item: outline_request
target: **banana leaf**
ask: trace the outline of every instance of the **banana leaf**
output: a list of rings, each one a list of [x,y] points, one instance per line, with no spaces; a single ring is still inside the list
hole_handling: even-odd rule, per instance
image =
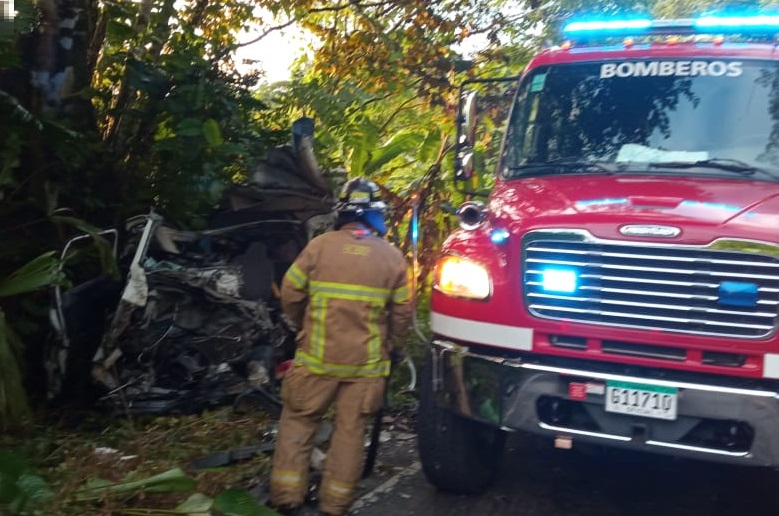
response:
[[[177,513],[189,516],[210,516],[214,500],[211,498],[201,493],[195,493],[182,503],[175,508],[176,513]]]
[[[222,492],[213,499],[201,493],[194,493],[174,509],[155,509],[133,508],[123,509],[122,514],[142,516],[151,514],[191,516],[280,516],[278,513],[266,506],[260,504],[245,491],[234,489],[229,489]]]
[[[133,480],[127,480],[117,483],[98,478],[88,480],[86,485],[76,491],[75,498],[81,501],[101,499],[105,496],[131,496],[143,492],[152,492],[161,493],[193,491],[196,487],[196,481],[187,475],[179,468],[175,468],[148,478]]]
[[[59,263],[56,257],[54,250],[43,254],[35,258],[14,272],[6,278],[0,279],[0,298],[9,297],[15,295],[28,293],[64,282],[65,278],[59,267]]]
[[[8,323],[4,313],[0,310],[0,428],[6,428],[11,425],[20,423],[29,413],[29,406],[22,379],[21,365],[23,343]],[[5,278],[0,279],[0,298],[29,293],[47,287],[63,282],[65,278],[59,267],[59,263],[53,251],[38,256]]]
[[[233,489],[229,489],[220,493],[214,500],[213,509],[226,516],[280,516],[277,512],[266,506],[260,504],[245,491]]]

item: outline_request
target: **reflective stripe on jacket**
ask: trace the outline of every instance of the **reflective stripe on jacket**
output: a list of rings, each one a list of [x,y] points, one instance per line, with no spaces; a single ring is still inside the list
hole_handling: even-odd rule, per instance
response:
[[[301,330],[298,336],[295,363],[306,366],[312,373],[343,377],[381,377],[389,374],[389,352],[393,346],[400,346],[410,324],[411,308],[406,261],[401,252],[389,243],[371,234],[359,224],[352,223],[313,239],[286,273],[282,283],[282,308],[291,321]]]

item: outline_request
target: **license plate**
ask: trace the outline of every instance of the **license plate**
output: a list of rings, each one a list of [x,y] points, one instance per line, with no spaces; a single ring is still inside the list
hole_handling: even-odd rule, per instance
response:
[[[617,381],[606,381],[606,396],[605,411],[610,412],[652,418],[671,420],[675,420],[677,416],[677,399],[678,389],[674,387],[657,386]]]

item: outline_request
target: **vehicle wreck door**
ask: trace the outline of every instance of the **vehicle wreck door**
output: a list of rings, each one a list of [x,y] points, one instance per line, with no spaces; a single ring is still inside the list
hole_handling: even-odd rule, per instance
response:
[[[100,249],[92,235],[84,234],[74,237],[65,244],[60,257],[63,270],[71,283],[69,287],[59,286],[53,287],[50,314],[54,335],[46,354],[46,367],[48,378],[48,396],[50,400],[63,401],[74,399],[84,399],[90,386],[89,375],[92,357],[101,340],[109,314],[115,308],[121,289],[119,278],[106,269],[105,259],[115,260],[117,255],[118,233],[114,228],[97,233],[103,239]]]

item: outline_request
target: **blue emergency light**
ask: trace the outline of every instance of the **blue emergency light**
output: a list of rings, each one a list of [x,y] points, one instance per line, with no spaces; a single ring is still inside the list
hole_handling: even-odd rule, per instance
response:
[[[620,20],[598,21],[577,21],[569,23],[563,28],[563,32],[568,33],[604,33],[617,32],[621,33],[626,32],[640,32],[651,27],[654,21],[647,19],[639,19],[637,20]]]
[[[779,15],[756,14],[748,16],[730,16],[720,15],[702,16],[697,18],[666,20],[638,19],[573,21],[563,27],[563,33],[572,36],[606,37],[612,36],[649,35],[684,35],[730,33],[751,34],[757,34],[769,32],[779,32]]]
[[[496,244],[502,244],[508,240],[510,236],[510,234],[507,230],[503,229],[496,229],[491,232],[490,237],[491,241]]]
[[[753,16],[705,16],[695,19],[695,26],[701,29],[724,29],[750,32],[755,31],[759,32],[767,29],[772,30],[779,28],[779,16],[775,15],[757,15]]]
[[[547,292],[569,294],[576,291],[578,284],[578,275],[575,270],[569,269],[550,268],[542,271],[541,276],[542,289]]]
[[[412,240],[414,244],[418,244],[419,234],[419,225],[418,214],[417,210],[414,210],[412,215],[411,228]]]
[[[757,284],[748,282],[732,281],[724,281],[720,283],[718,290],[718,302],[723,305],[739,307],[757,307],[759,299],[759,288]]]

